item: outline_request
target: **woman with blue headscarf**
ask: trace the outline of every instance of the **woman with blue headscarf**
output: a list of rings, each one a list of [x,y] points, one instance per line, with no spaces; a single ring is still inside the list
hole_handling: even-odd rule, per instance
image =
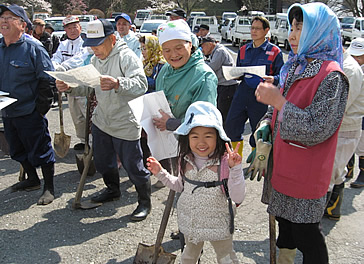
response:
[[[272,84],[266,82],[259,85],[256,91],[257,100],[271,106],[261,121],[256,136],[264,141],[269,140],[270,133],[273,140],[273,152],[269,164],[269,172],[265,179],[262,201],[268,204],[268,213],[276,217],[279,224],[279,235],[276,243],[280,251],[278,263],[294,263],[295,251],[297,247],[303,254],[303,263],[328,263],[328,253],[324,237],[321,231],[320,222],[323,215],[326,203],[326,195],[329,185],[334,161],[338,131],[345,109],[349,85],[346,77],[342,71],[343,57],[339,22],[335,14],[325,5],[321,3],[312,3],[304,5],[296,4],[291,6],[288,12],[288,18],[290,26],[289,41],[292,49],[287,60],[280,73],[280,83],[278,88]]]

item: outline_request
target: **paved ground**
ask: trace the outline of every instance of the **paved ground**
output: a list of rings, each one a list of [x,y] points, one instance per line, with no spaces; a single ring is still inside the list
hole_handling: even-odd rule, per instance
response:
[[[0,198],[1,202],[0,213],[0,263],[132,263],[139,242],[154,245],[168,191],[166,188],[160,189],[153,188],[152,193],[153,210],[147,220],[137,223],[130,222],[128,216],[135,208],[137,199],[135,189],[123,174],[121,178],[122,198],[118,201],[112,202],[92,210],[73,210],[71,206],[80,177],[76,167],[74,150],[70,149],[68,155],[62,159],[57,158],[55,182],[56,190],[56,200],[48,206],[39,206],[35,204],[42,191],[10,193],[9,187],[18,180],[18,164],[5,156],[0,159]],[[326,236],[330,257],[330,263],[340,263],[351,264],[364,263],[364,198],[359,189],[352,189],[347,182],[345,192],[345,198],[342,210],[343,216],[338,223],[323,218],[323,230]],[[261,182],[247,180],[247,197],[239,208],[235,223],[234,245],[241,263],[269,263],[268,217],[265,206],[260,203]],[[178,254],[177,260],[179,261],[179,240],[171,240],[168,235],[177,228],[175,211],[169,222],[163,244],[166,251]],[[100,174],[88,178],[83,197],[87,197],[98,191],[102,190],[104,186]],[[77,142],[66,101],[64,113],[66,134],[72,135],[71,147]],[[51,135],[59,131],[58,118],[58,108],[50,110],[48,116]],[[206,244],[202,258],[202,263],[215,263],[214,254],[210,245]],[[250,148],[245,144],[244,149],[245,158],[250,153]],[[300,263],[302,259],[299,254],[296,259],[296,263]],[[157,179],[152,178],[153,185]]]
[[[55,180],[56,200],[48,206],[37,206],[36,203],[42,191],[10,193],[9,187],[18,181],[18,164],[0,153],[0,227],[0,263],[41,263],[65,263],[69,264],[78,263],[92,264],[103,263],[113,264],[120,263],[125,264],[132,263],[139,242],[154,245],[164,207],[164,203],[168,194],[167,188],[159,189],[153,187],[152,192],[153,210],[146,220],[138,223],[130,222],[128,216],[135,209],[137,198],[135,189],[129,182],[124,172],[120,171],[122,196],[120,200],[106,204],[94,210],[72,210],[72,204],[80,178],[75,161],[75,152],[72,148],[64,159],[57,158]],[[329,250],[330,263],[339,264],[355,264],[364,263],[364,198],[362,190],[349,188],[349,181],[346,186],[341,220],[337,223],[324,218],[322,224]],[[263,183],[247,180],[247,197],[239,208],[235,221],[234,247],[241,262],[245,264],[256,263],[262,264],[269,263],[268,217],[265,206],[259,202]],[[180,257],[178,240],[171,240],[169,236],[171,232],[177,230],[175,211],[170,219],[162,245],[166,251],[177,254],[177,264]],[[87,197],[103,189],[104,185],[100,174],[87,178],[83,197]],[[78,143],[66,102],[64,102],[65,133],[72,136],[71,146]],[[58,107],[48,113],[50,131],[52,136],[59,131]],[[207,243],[200,263],[216,263],[212,247]],[[250,147],[246,144],[244,148],[244,161],[250,152]],[[296,258],[296,263],[302,263],[302,257],[299,253]],[[247,142],[249,130],[244,137]],[[157,182],[153,176],[152,183]],[[355,176],[359,172],[356,167]]]

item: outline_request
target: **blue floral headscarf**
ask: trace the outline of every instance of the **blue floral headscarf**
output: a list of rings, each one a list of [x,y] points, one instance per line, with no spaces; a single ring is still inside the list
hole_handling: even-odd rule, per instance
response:
[[[336,61],[342,68],[343,62],[343,55],[339,20],[333,11],[323,3],[309,3],[304,5],[298,4],[293,4],[289,9],[287,19],[289,23],[290,12],[299,7],[303,13],[303,25],[297,52],[297,55],[290,51],[287,62],[282,66],[280,73],[280,87],[284,87],[288,72],[294,63],[298,62],[301,66],[300,74],[303,72],[308,63],[307,58]],[[289,24],[289,32],[291,31],[291,24]]]

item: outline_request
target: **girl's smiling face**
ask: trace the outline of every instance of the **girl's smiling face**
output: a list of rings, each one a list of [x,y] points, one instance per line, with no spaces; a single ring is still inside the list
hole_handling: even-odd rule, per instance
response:
[[[202,157],[207,157],[215,151],[217,138],[217,132],[215,128],[208,127],[204,127],[198,126],[200,127],[194,127],[190,132],[188,136],[189,142],[189,144],[191,151]]]

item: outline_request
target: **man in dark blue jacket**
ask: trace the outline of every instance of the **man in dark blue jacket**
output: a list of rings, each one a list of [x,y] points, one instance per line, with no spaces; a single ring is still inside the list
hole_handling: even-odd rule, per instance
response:
[[[43,192],[38,202],[39,205],[45,205],[51,203],[54,198],[54,190],[53,183],[55,156],[51,143],[51,138],[48,129],[48,122],[45,116],[50,107],[52,96],[52,91],[50,85],[51,79],[44,71],[53,71],[52,63],[46,50],[40,43],[31,38],[27,37],[24,33],[26,25],[30,22],[23,8],[16,5],[5,6],[0,4],[0,31],[3,36],[0,40],[0,91],[8,92],[10,97],[18,99],[16,102],[2,109],[2,115],[4,124],[6,141],[9,143],[11,158],[21,163],[28,177],[26,180],[16,183],[11,187],[13,191],[26,190],[35,190],[40,188],[40,181],[36,171],[36,167],[41,167],[44,180],[44,187]]]
[[[241,142],[239,152],[242,156],[243,138],[245,124],[248,119],[251,127],[252,134],[249,141],[251,147],[255,148],[254,132],[259,121],[267,111],[267,105],[257,102],[255,95],[255,90],[259,82],[255,84],[248,81],[243,77],[241,77],[241,82],[235,93],[225,124],[225,130],[229,138],[231,139],[233,147],[235,148],[238,142]],[[280,70],[284,63],[282,53],[279,47],[269,42],[269,40],[265,38],[270,29],[269,22],[265,17],[255,17],[252,22],[251,31],[252,42],[249,43],[241,47],[238,54],[236,66],[240,66],[244,67],[251,66],[266,66],[266,80],[278,86]]]

